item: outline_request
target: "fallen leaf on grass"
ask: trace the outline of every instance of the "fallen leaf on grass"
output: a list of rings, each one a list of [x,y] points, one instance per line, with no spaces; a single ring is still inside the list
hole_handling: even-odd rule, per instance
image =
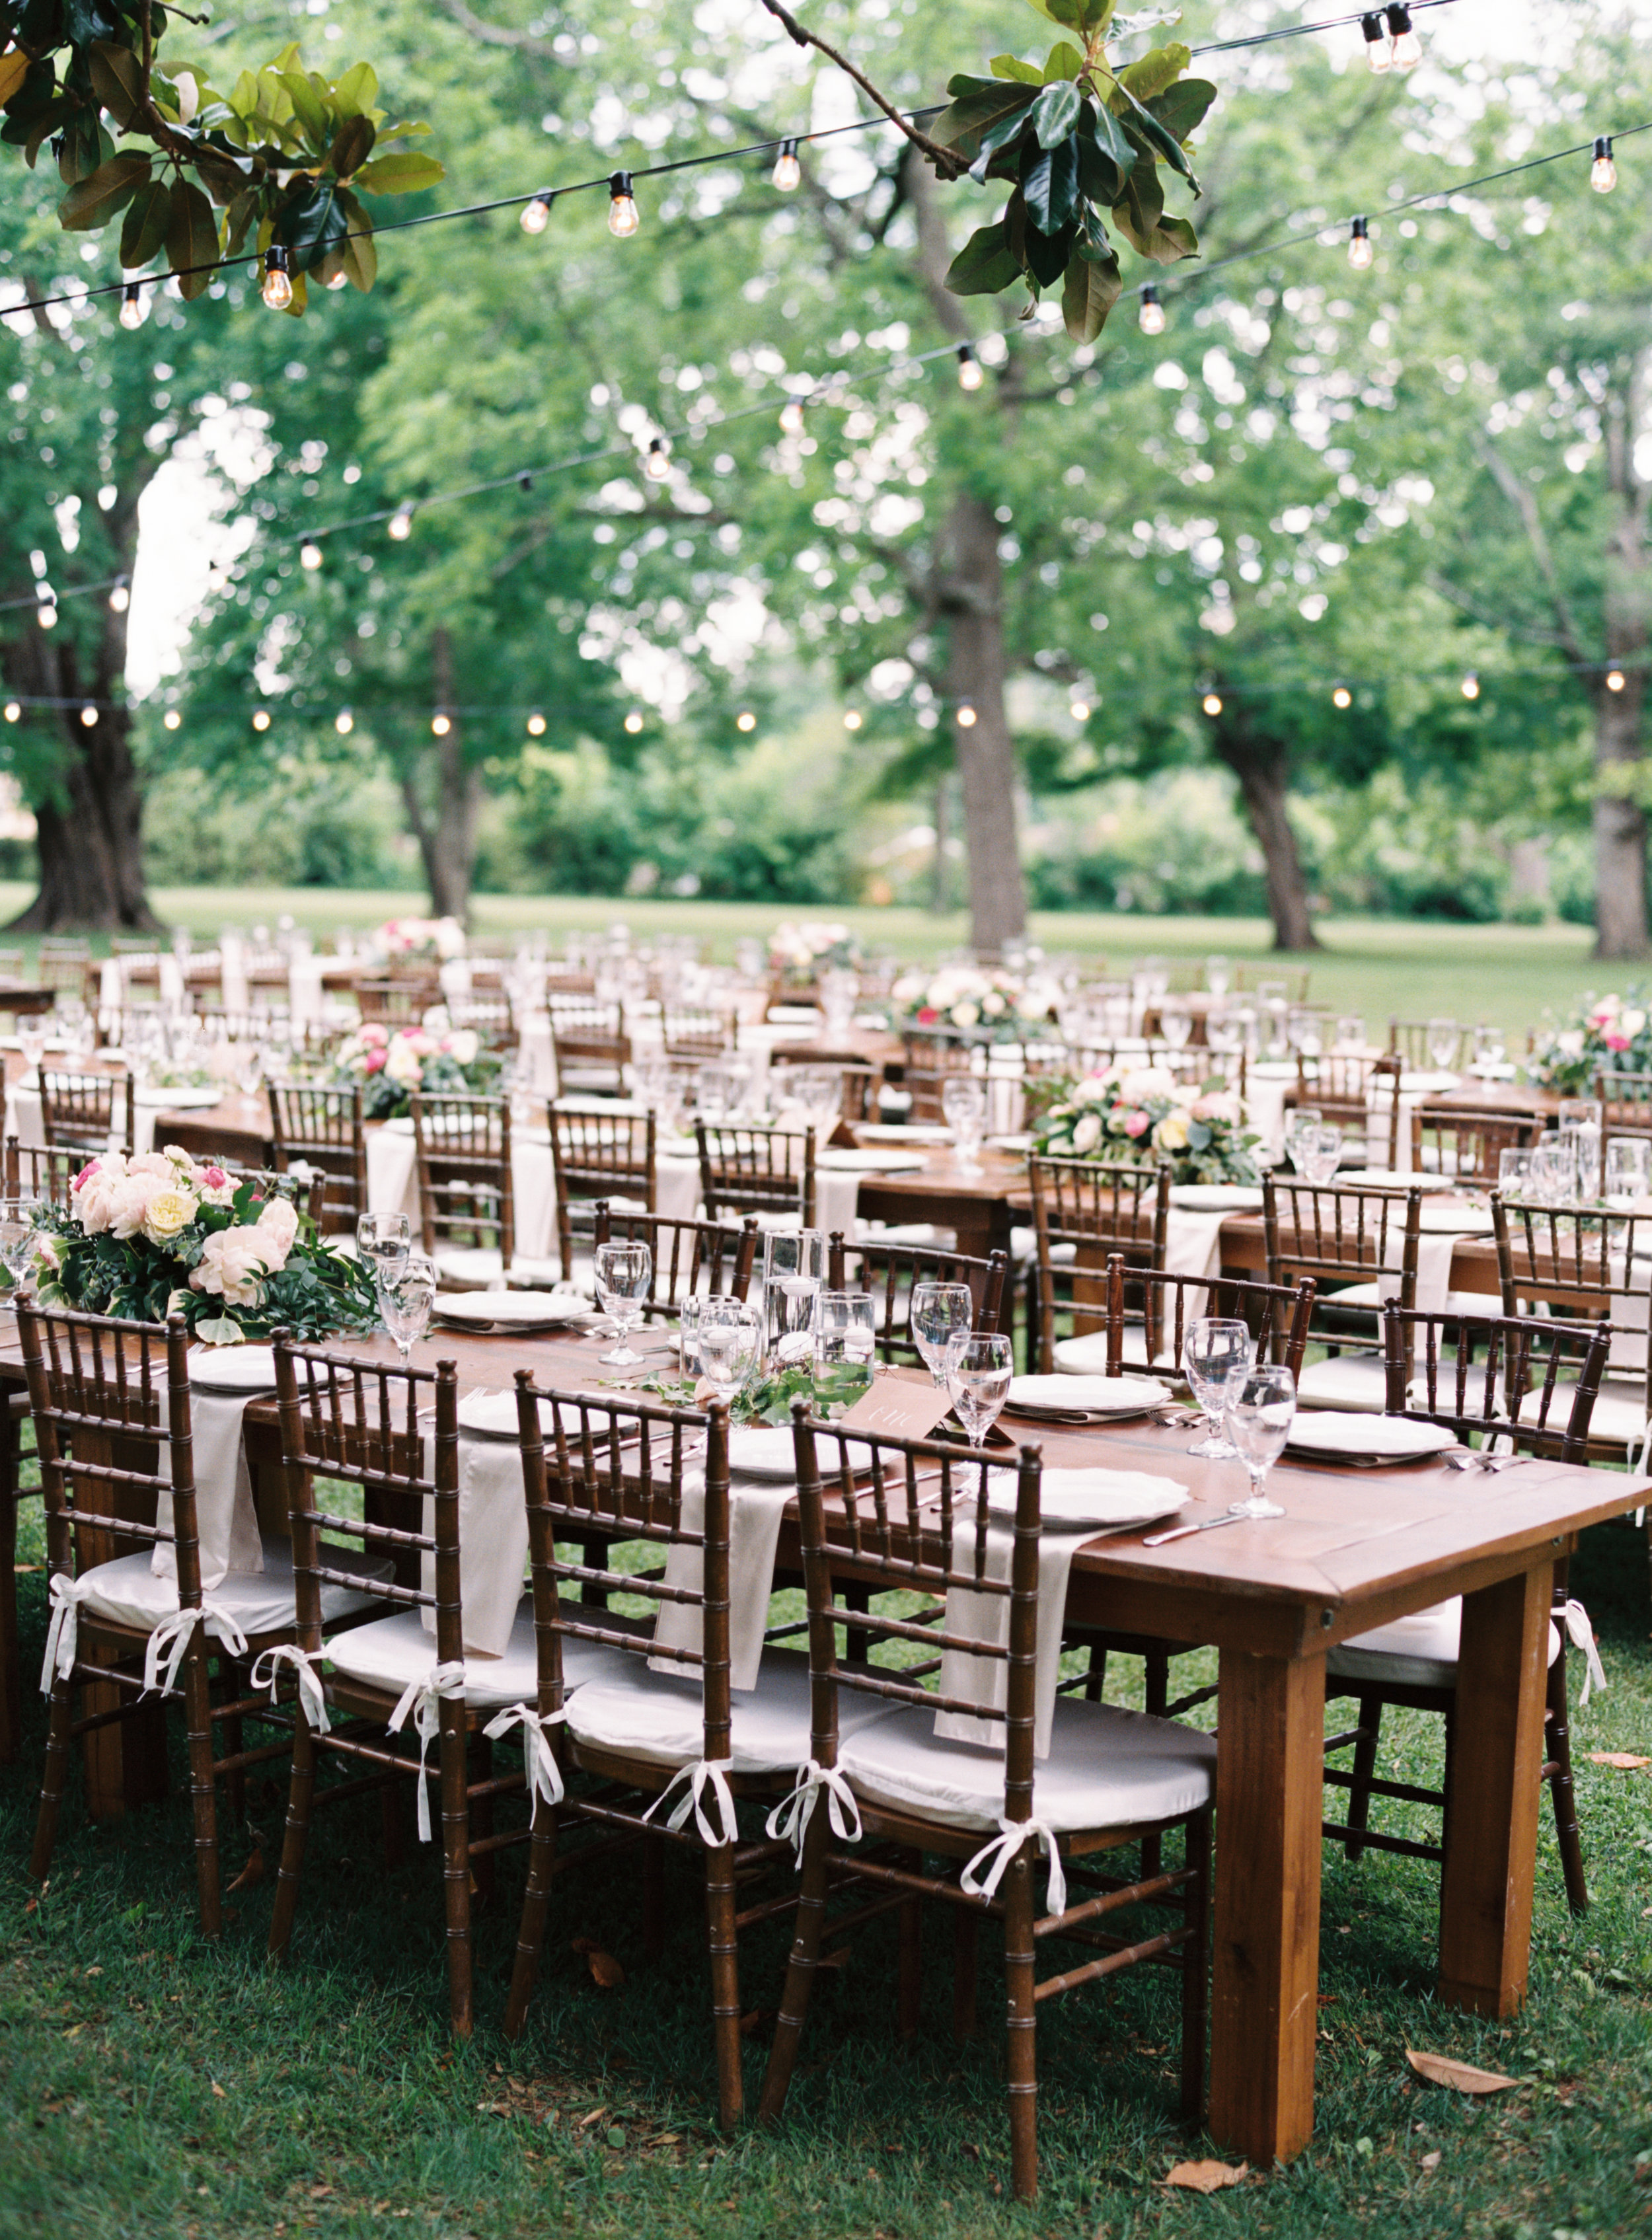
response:
[[[335,2190],[332,2185],[326,2183],[317,2183],[310,2186],[309,2190],[309,2197],[318,2200],[331,2196]]]
[[[739,2030],[742,2037],[751,2037],[770,2018],[767,2010],[754,2010],[740,2018]]]
[[[608,2113],[605,2104],[591,2111],[581,2119],[576,2128],[585,2130],[594,2124]]]
[[[582,1937],[572,1940],[571,1950],[586,1957],[590,1975],[602,1988],[617,1988],[625,1982],[625,1971],[616,1957],[598,1946],[593,1939]]]
[[[224,2089],[216,2079],[211,2082],[211,2092],[213,2097],[222,2099],[228,2097]]]
[[[1245,2162],[1235,2167],[1212,2158],[1176,2164],[1162,2182],[1165,2186],[1193,2190],[1205,2195],[1241,2183],[1248,2174],[1249,2165]]]
[[[1443,2157],[1441,2150],[1434,2150],[1422,2157],[1420,2166],[1423,2170],[1431,2172],[1438,2168]]]
[[[228,1886],[226,1895],[256,1885],[264,1877],[265,1863],[261,1846],[255,1844],[241,1872]]]
[[[1593,1763],[1626,1771],[1642,1770],[1652,1764],[1652,1758],[1622,1751],[1586,1752],[1587,1760]]]
[[[1489,2094],[1516,2088],[1519,2080],[1443,2057],[1407,2048],[1406,2057],[1413,2070],[1429,2082],[1475,2096]]]

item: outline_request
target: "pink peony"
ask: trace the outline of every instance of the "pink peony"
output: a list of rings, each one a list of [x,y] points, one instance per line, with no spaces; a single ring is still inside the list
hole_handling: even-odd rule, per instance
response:
[[[365,1063],[365,1071],[370,1075],[383,1070],[387,1061],[387,1050],[383,1048],[378,1048],[368,1052]]]
[[[916,1021],[919,1025],[927,1026],[934,1024],[938,1021],[939,1013],[933,1006],[926,1005],[920,1008],[916,1015]]]
[[[1619,1052],[1628,1050],[1631,1047],[1631,1037],[1618,1031],[1606,1034],[1604,1038],[1608,1048],[1615,1052]]]
[[[203,1183],[208,1189],[216,1190],[225,1187],[230,1177],[221,1168],[212,1165],[202,1170],[200,1177]]]
[[[1125,1133],[1133,1138],[1138,1138],[1147,1131],[1150,1123],[1149,1113],[1138,1110],[1129,1112],[1123,1123]]]
[[[92,1158],[74,1178],[71,1187],[72,1191],[80,1191],[100,1170],[100,1162],[96,1158]]]

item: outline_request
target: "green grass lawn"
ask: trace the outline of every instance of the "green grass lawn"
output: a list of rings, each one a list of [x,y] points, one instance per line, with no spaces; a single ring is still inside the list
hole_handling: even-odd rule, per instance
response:
[[[1563,1007],[1587,987],[1622,986],[1634,974],[1590,963],[1590,930],[1569,924],[1537,928],[1332,919],[1321,928],[1325,950],[1311,957],[1311,998],[1364,1016],[1370,1034],[1385,1039],[1388,1017],[1485,1019],[1520,1038],[1546,1007]],[[726,961],[741,936],[762,936],[784,917],[831,917],[850,922],[869,944],[912,958],[936,958],[968,941],[968,925],[962,913],[939,918],[915,910],[858,907],[827,911],[764,904],[483,896],[475,904],[475,925],[483,934],[544,929],[556,938],[623,922],[639,938],[665,931],[696,934],[710,957]],[[1269,930],[1262,920],[1046,913],[1033,917],[1032,935],[1051,955],[1069,952],[1124,970],[1138,956],[1263,957],[1269,953]],[[394,915],[428,910],[423,895],[330,889],[157,889],[151,898],[159,914],[206,942],[226,923],[274,925],[285,914],[324,942],[338,926],[368,927]],[[23,909],[31,890],[16,883],[0,886],[0,916]]]
[[[962,2050],[951,2042],[946,1925],[926,1923],[925,2027],[910,2049],[894,2042],[894,1920],[863,1929],[843,1971],[821,1979],[786,2127],[719,2139],[696,1889],[685,1861],[675,1864],[672,1937],[661,1965],[643,1961],[636,1904],[623,1866],[561,1882],[539,1996],[519,2045],[499,2037],[523,1861],[508,1853],[477,1931],[479,2030],[463,2050],[447,2034],[438,1859],[426,1851],[387,1874],[373,1800],[323,1815],[313,1841],[291,1966],[271,1976],[262,1963],[283,1800],[273,1786],[252,1807],[271,1872],[230,1896],[228,1934],[216,1950],[198,1940],[181,1764],[172,1802],[101,1830],[84,1821],[76,1777],[49,1889],[38,1894],[24,1871],[43,1733],[34,1713],[21,1765],[0,1774],[0,2232],[61,2240],[263,2240],[308,2233],[502,2240],[551,2233],[966,2240],[964,2236],[1186,2236],[1561,2240],[1646,2229],[1652,2166],[1652,1795],[1648,1775],[1581,1765],[1582,1810],[1595,1907],[1570,1919],[1544,1804],[1530,2002],[1519,2022],[1500,2026],[1436,2008],[1431,1996],[1436,1872],[1423,1863],[1326,1852],[1316,2134],[1296,2164],[1208,2199],[1162,2189],[1173,2161],[1209,2149],[1174,2122],[1175,2012],[1170,1982],[1144,1970],[1046,2011],[1040,2028],[1042,2196],[1030,2210],[1009,2202],[996,1969],[983,1969],[981,2038]],[[1646,1543],[1626,1523],[1590,1534],[1573,1576],[1598,1625],[1611,1683],[1575,1721],[1578,1751],[1652,1746]],[[759,2081],[785,1943],[779,1928],[743,1946],[749,2094]],[[1405,2064],[1407,2045],[1451,2054],[1520,2077],[1518,2090],[1479,2103],[1421,2084]],[[1403,1779],[1439,1776],[1438,1737],[1427,1720],[1397,1718],[1384,1750]],[[25,1668],[42,1654],[44,1579],[21,1577]],[[590,1937],[626,1968],[623,1985],[601,1990],[571,1944]],[[20,1562],[39,1564],[38,1508],[27,1506]],[[249,1858],[250,1831],[228,1831],[228,1874]]]

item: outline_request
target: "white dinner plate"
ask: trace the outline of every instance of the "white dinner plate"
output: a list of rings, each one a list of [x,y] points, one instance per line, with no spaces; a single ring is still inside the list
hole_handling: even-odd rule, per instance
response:
[[[1310,1409],[1298,1413],[1292,1424],[1287,1451],[1329,1459],[1402,1461],[1442,1452],[1460,1443],[1455,1432],[1443,1426],[1361,1412]]]
[[[143,1086],[137,1092],[137,1103],[141,1108],[162,1110],[190,1110],[208,1109],[224,1101],[226,1089],[221,1086],[183,1086],[174,1088]]]
[[[1145,1473],[1100,1468],[1048,1469],[1042,1475],[1041,1495],[1042,1522],[1046,1529],[1116,1529],[1151,1523],[1180,1511],[1191,1497],[1187,1486]],[[989,1483],[989,1514],[995,1517],[1014,1518],[1017,1480],[1013,1471],[994,1471]]]
[[[1489,1209],[1453,1204],[1425,1205],[1420,1209],[1420,1230],[1424,1232],[1438,1234],[1485,1235],[1494,1233],[1495,1223]]]
[[[1029,1152],[1032,1147],[1033,1138],[1029,1132],[989,1136],[986,1139],[986,1147],[1012,1154]]]
[[[469,1394],[458,1403],[457,1422],[460,1429],[489,1437],[515,1440],[519,1434],[516,1397],[514,1389],[502,1391],[480,1390]],[[549,1435],[554,1430],[555,1414],[550,1403],[543,1400],[538,1403],[541,1430]]]
[[[1169,1397],[1168,1387],[1155,1380],[1134,1377],[1114,1377],[1060,1374],[1013,1377],[1006,1403],[1006,1411],[1035,1418],[1042,1416],[1061,1418],[1082,1416],[1100,1419],[1135,1417],[1162,1404]]]
[[[946,1126],[923,1124],[904,1125],[857,1123],[854,1123],[854,1132],[860,1140],[868,1145],[949,1145],[952,1140],[952,1130]]]
[[[1221,1211],[1261,1210],[1264,1194],[1260,1187],[1221,1183],[1194,1183],[1171,1186],[1170,1204],[1191,1210]]]
[[[1403,1172],[1388,1168],[1368,1167],[1340,1173],[1336,1178],[1339,1186],[1351,1184],[1377,1188],[1393,1191],[1415,1187],[1426,1194],[1454,1191],[1457,1187],[1455,1178],[1425,1171]]]
[[[212,1346],[198,1345],[191,1349],[188,1362],[192,1388],[212,1392],[274,1391],[276,1383],[273,1350],[270,1345],[244,1344]]]
[[[791,1482],[796,1475],[794,1434],[790,1425],[753,1424],[730,1427],[729,1453],[730,1474],[776,1482]],[[843,1450],[836,1440],[816,1436],[816,1460],[829,1492],[836,1479]],[[848,1449],[851,1470],[858,1474],[870,1472],[871,1451],[863,1443],[852,1441]]]
[[[877,1147],[863,1149],[829,1149],[816,1154],[816,1170],[892,1174],[921,1170],[927,1163],[926,1155],[920,1150],[904,1150]]]
[[[588,1319],[592,1310],[588,1302],[575,1294],[499,1290],[439,1293],[433,1310],[437,1318],[450,1323],[483,1328],[544,1329]]]

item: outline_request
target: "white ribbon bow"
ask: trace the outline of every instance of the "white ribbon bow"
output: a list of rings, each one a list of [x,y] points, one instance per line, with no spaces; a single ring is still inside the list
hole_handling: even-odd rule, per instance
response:
[[[1586,1608],[1575,1599],[1569,1599],[1562,1614],[1566,1632],[1573,1644],[1583,1650],[1586,1659],[1585,1680],[1579,1707],[1588,1705],[1592,1687],[1598,1683],[1603,1690],[1607,1684],[1606,1674],[1598,1650],[1594,1632]]]
[[[426,1772],[427,1750],[440,1730],[439,1703],[443,1698],[463,1698],[466,1670],[462,1661],[435,1664],[425,1676],[410,1682],[387,1722],[387,1732],[398,1733],[411,1713],[420,1745],[417,1792],[417,1823],[419,1840],[427,1843],[432,1837]]]
[[[173,1692],[178,1671],[195,1626],[210,1617],[216,1622],[222,1643],[234,1655],[245,1655],[249,1644],[233,1616],[207,1596],[199,1606],[185,1606],[160,1622],[150,1633],[145,1652],[143,1686],[145,1693],[158,1690],[163,1696]],[[169,1650],[163,1682],[161,1676],[162,1657]]]
[[[58,1572],[50,1581],[51,1611],[40,1682],[41,1693],[50,1696],[57,1677],[67,1680],[72,1673],[77,1656],[78,1608],[94,1590],[91,1573],[77,1578]]]
[[[679,1783],[688,1782],[689,1789],[678,1801],[666,1824],[672,1833],[683,1829],[692,1812],[702,1841],[711,1847],[737,1843],[738,1830],[734,1800],[726,1776],[733,1770],[732,1760],[713,1761],[700,1760],[684,1766],[676,1773],[643,1817],[646,1822],[661,1808]],[[723,1830],[721,1835],[711,1826],[704,1809],[704,1795],[708,1786],[716,1803]]]
[[[969,1861],[963,1872],[961,1885],[964,1891],[990,1899],[995,1896],[1003,1876],[1029,1836],[1036,1837],[1049,1853],[1048,1903],[1050,1916],[1059,1916],[1066,1911],[1067,1890],[1056,1836],[1048,1823],[1034,1818],[1016,1823],[1000,1817],[1000,1832]],[[976,1880],[977,1871],[989,1859],[993,1863],[983,1881]]]
[[[826,1793],[830,1825],[841,1841],[858,1842],[863,1834],[857,1803],[844,1777],[835,1768],[823,1767],[811,1758],[799,1771],[797,1785],[772,1810],[764,1824],[769,1838],[792,1842],[800,1866],[807,1830],[822,1791]],[[845,1814],[853,1823],[846,1824]]]
[[[272,1706],[278,1702],[278,1667],[290,1664],[296,1673],[299,1701],[310,1727],[329,1731],[330,1723],[322,1681],[315,1667],[326,1657],[325,1650],[307,1653],[294,1644],[280,1643],[265,1650],[252,1667],[250,1679],[254,1689],[263,1687],[267,1678]]]
[[[524,1755],[529,1778],[530,1797],[536,1793],[553,1808],[562,1801],[565,1793],[561,1772],[545,1730],[567,1720],[567,1709],[543,1715],[521,1701],[500,1712],[483,1730],[490,1739],[502,1739],[514,1725],[522,1728]]]

